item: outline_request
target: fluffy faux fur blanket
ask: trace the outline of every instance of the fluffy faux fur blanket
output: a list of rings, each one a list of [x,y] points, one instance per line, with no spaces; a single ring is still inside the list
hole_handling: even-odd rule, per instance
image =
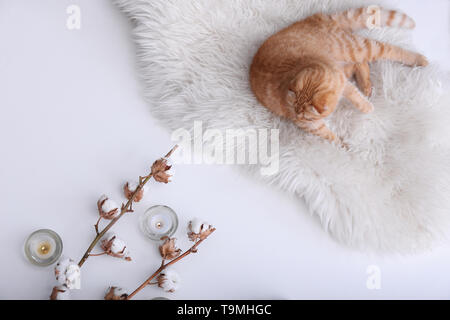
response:
[[[250,89],[248,76],[250,63],[258,48],[267,37],[284,27],[317,12],[331,12],[374,4],[365,1],[347,0],[340,1],[322,0],[191,0],[114,0],[135,24],[134,33],[147,98],[151,101],[153,113],[171,129],[192,128],[194,120],[202,120],[204,127],[219,128],[276,128],[280,130],[280,169],[276,175],[262,176],[264,180],[304,199],[312,213],[319,217],[325,229],[336,239],[351,246],[380,251],[411,252],[427,248],[445,233],[450,212],[450,145],[448,137],[450,118],[450,92],[447,80],[434,65],[424,68],[411,68],[392,62],[379,62],[372,65],[373,97],[375,111],[368,115],[362,114],[343,100],[337,110],[329,119],[329,126],[350,145],[350,150],[346,151],[303,132],[294,125],[275,116],[258,104]],[[410,48],[409,31],[394,29],[376,29],[364,32],[365,36]],[[257,176],[261,175],[257,165],[247,165],[248,170]]]

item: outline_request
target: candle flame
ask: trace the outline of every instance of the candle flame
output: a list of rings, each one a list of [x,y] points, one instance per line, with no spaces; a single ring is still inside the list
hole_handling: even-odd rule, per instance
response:
[[[38,252],[42,255],[45,255],[49,253],[50,251],[51,246],[50,245],[48,242],[43,242],[45,243],[41,243],[38,248]]]

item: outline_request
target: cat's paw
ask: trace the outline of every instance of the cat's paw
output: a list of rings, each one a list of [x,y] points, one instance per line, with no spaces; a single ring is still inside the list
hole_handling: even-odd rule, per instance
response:
[[[363,94],[367,97],[371,97],[372,95],[372,88],[371,84],[364,86],[362,89]]]
[[[371,97],[372,93],[372,84],[370,80],[368,81],[357,81],[358,87],[362,94],[364,94],[367,98]]]
[[[372,94],[372,83],[370,79],[368,78],[365,79],[360,77],[359,79],[357,76],[356,81],[359,89],[366,97],[370,97]]]
[[[426,57],[420,54],[418,54],[416,59],[416,63],[414,63],[418,66],[424,67],[428,65],[429,65],[429,63]]]

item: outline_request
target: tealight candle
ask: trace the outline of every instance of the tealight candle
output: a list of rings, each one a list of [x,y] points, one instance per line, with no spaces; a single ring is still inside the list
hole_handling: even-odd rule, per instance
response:
[[[41,266],[47,266],[52,264],[58,260],[61,255],[62,251],[62,241],[60,237],[54,231],[46,229],[42,229],[34,232],[30,235],[26,241],[24,249],[26,257],[34,264]]]
[[[140,217],[140,226],[143,233],[148,237],[153,240],[159,240],[163,237],[167,236],[168,237],[172,236],[175,232],[178,226],[178,219],[176,213],[170,208],[166,206],[158,205],[150,208],[143,213]]]

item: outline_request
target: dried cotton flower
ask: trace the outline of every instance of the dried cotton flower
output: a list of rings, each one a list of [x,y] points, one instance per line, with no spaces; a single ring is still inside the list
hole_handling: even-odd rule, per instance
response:
[[[129,251],[126,246],[125,242],[117,237],[116,235],[112,234],[107,234],[101,243],[101,247],[107,255],[109,255],[115,257],[124,259],[128,261],[131,261],[131,257],[129,257]]]
[[[197,218],[195,218],[189,222],[188,229],[188,236],[191,241],[203,240],[204,239],[210,235],[215,229],[206,222],[203,221]]]
[[[80,289],[80,283],[81,275],[80,268],[71,258],[62,257],[55,267],[55,273],[56,279],[58,283],[70,289]]]
[[[172,165],[167,158],[161,158],[153,163],[151,170],[154,179],[159,182],[166,183],[170,182],[171,180],[170,179],[173,175],[174,173],[172,169],[171,171]]]
[[[129,200],[131,200],[133,194],[137,188],[138,188],[139,184],[135,182],[126,182],[126,183],[123,188],[125,197]],[[134,200],[132,201],[136,202],[138,202],[143,199],[144,193],[144,188],[141,188],[136,194]]]
[[[104,297],[104,300],[126,300],[127,296],[128,298],[128,293],[123,289],[119,287],[112,286],[108,288]]]
[[[179,256],[181,252],[181,249],[177,248],[176,245],[176,238],[163,237],[162,240],[165,240],[163,244],[159,246],[159,250],[161,255],[163,259],[167,259],[171,260]]]
[[[55,286],[52,291],[50,298],[50,300],[70,300],[70,290],[67,288],[63,286]]]
[[[114,219],[120,215],[120,211],[119,207],[113,200],[109,199],[106,195],[102,195],[98,201],[97,202],[98,211],[100,216],[105,219],[110,220]]]
[[[170,268],[166,268],[159,274],[157,278],[158,286],[168,292],[174,293],[172,292],[176,291],[179,288],[180,278],[177,272]]]

